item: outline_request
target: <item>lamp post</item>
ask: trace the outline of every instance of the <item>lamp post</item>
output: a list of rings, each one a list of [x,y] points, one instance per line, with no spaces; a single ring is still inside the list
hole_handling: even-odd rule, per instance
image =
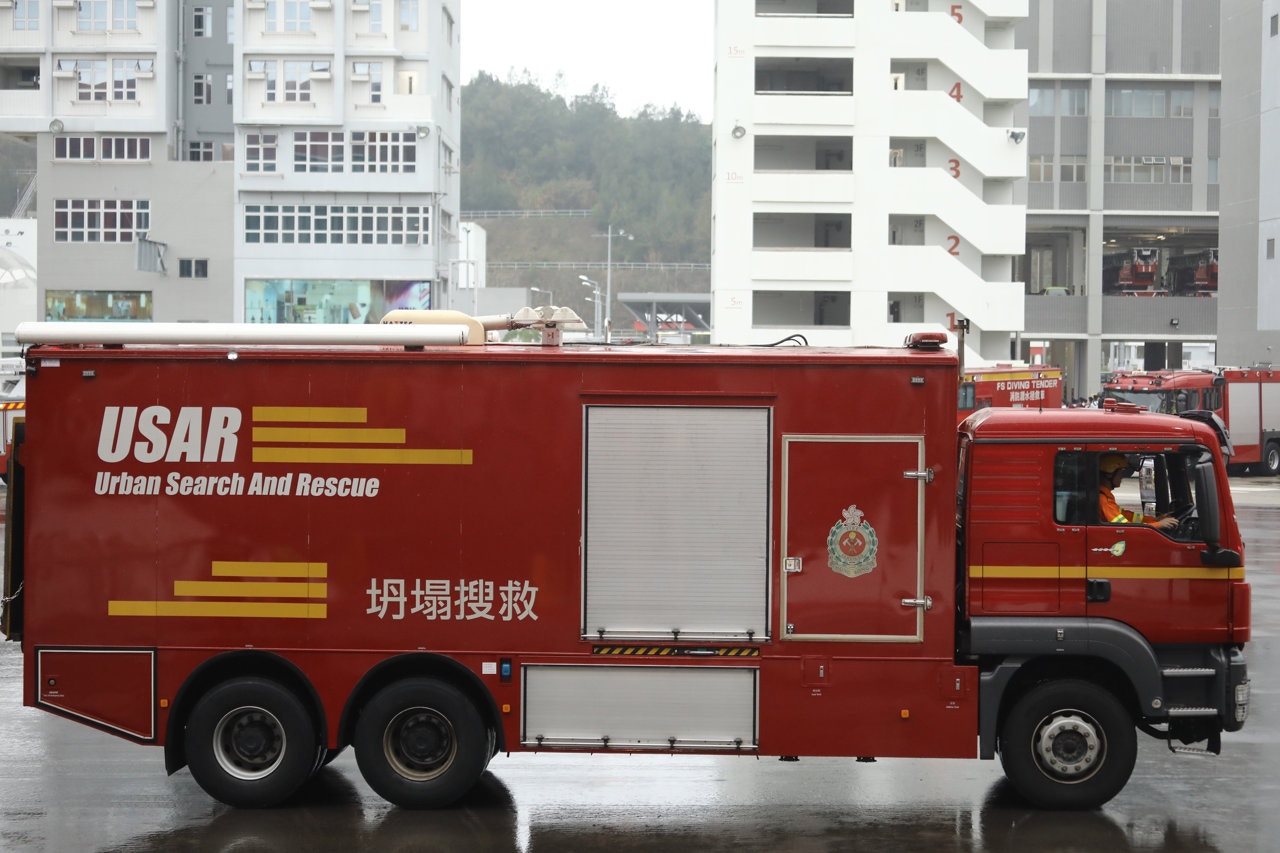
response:
[[[544,294],[547,299],[547,304],[549,308],[552,305],[553,293],[549,290],[531,286],[527,289],[532,293]]]
[[[607,337],[601,335],[601,329],[602,308],[601,299],[601,292],[599,283],[591,279],[584,275],[580,275],[579,278],[581,284],[592,288],[594,298],[588,298],[587,302],[593,302],[594,306],[594,332],[596,336],[607,342]]]
[[[597,234],[592,236],[603,237],[607,238],[606,267],[606,284],[604,322],[604,342],[609,342],[611,327],[612,286],[611,282],[612,264],[612,240],[615,236],[629,240],[634,240],[634,235],[620,228],[615,231],[611,223],[607,227],[607,234]]]

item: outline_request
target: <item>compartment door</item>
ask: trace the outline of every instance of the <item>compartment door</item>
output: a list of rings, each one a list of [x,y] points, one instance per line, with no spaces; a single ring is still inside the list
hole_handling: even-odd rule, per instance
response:
[[[791,640],[831,640],[872,643],[923,643],[925,602],[922,536],[925,480],[912,476],[923,469],[924,439],[918,436],[784,436],[783,441],[783,554],[782,607],[784,638]]]

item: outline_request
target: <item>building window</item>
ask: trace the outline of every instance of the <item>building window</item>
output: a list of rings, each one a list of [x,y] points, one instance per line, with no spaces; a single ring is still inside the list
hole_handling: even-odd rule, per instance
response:
[[[1266,259],[1271,260],[1275,259],[1275,245],[1276,243],[1275,238],[1268,238],[1266,241]]]
[[[1054,163],[1051,155],[1034,155],[1029,158],[1028,165],[1028,176],[1030,182],[1049,182],[1053,181]]]
[[[412,132],[372,132],[352,131],[351,136],[351,171],[355,173],[381,173],[396,172],[415,173],[416,145],[416,135]]]
[[[446,44],[453,45],[454,41],[454,32],[455,22],[451,13],[447,7],[442,7],[442,30]]]
[[[211,38],[213,34],[213,12],[212,7],[206,6],[198,6],[193,7],[192,36],[196,38]]]
[[[1219,157],[1209,157],[1207,169],[1207,184],[1211,185],[1215,185],[1219,184]]]
[[[150,161],[150,145],[151,141],[149,137],[127,136],[101,138],[101,156],[102,160],[125,161]]]
[[[231,73],[226,73],[225,77],[226,93],[226,102],[229,106],[233,103],[234,81],[234,75]]]
[[[137,101],[137,74],[138,60],[126,59],[113,59],[112,64],[112,99],[118,101]]]
[[[1175,118],[1193,118],[1193,91],[1188,88],[1175,88],[1169,92],[1169,116]]]
[[[112,29],[117,30],[133,31],[137,29],[137,0],[112,0]]]
[[[369,0],[368,5],[368,32],[375,33],[380,33],[384,31],[384,26],[383,5],[382,0]]]
[[[179,259],[179,278],[208,278],[208,259]]]
[[[1086,87],[1064,85],[1061,91],[1060,114],[1066,116],[1084,117],[1088,115],[1088,99],[1089,91]]]
[[[1108,88],[1106,95],[1106,115],[1112,117],[1140,117],[1163,118],[1166,114],[1167,91],[1163,89],[1137,88]]]
[[[441,97],[447,111],[453,112],[454,89],[454,85],[448,77],[442,75],[441,80]]]
[[[39,0],[15,0],[13,12],[13,30],[37,31],[39,27]]]
[[[1188,184],[1192,183],[1192,158],[1184,156],[1169,156],[1169,183],[1174,184]]]
[[[1273,14],[1270,18],[1270,36],[1275,37],[1280,34],[1280,14]]]
[[[343,131],[307,131],[294,133],[294,172],[331,173],[344,172],[344,145],[345,139]]]
[[[54,242],[89,243],[131,243],[136,236],[145,234],[149,229],[149,201],[124,199],[56,199],[54,203]]]
[[[61,62],[65,63],[69,62],[77,74],[78,83],[77,88],[77,101],[107,101],[107,65],[106,60],[75,60]],[[66,67],[62,63],[59,67]]]
[[[226,24],[227,44],[235,45],[235,11],[234,6],[229,6],[226,11]]]
[[[277,98],[276,78],[277,74],[277,62],[273,60],[248,60],[248,78],[253,79],[259,79],[263,80],[264,100],[268,102],[275,102]]]
[[[193,141],[189,142],[188,157],[188,161],[213,161],[213,141]]]
[[[311,98],[311,83],[310,74],[312,66],[310,62],[284,61],[284,102],[309,102]]]
[[[1028,101],[1029,115],[1033,117],[1042,117],[1054,115],[1054,91],[1052,87],[1031,87],[1028,91]]]
[[[77,12],[77,31],[84,32],[100,31],[137,31],[137,0],[110,0],[110,4],[105,0],[79,0],[76,4]]]
[[[382,102],[382,62],[355,61],[352,66],[352,82],[366,84],[368,91],[369,103],[376,104]]]
[[[418,17],[419,13],[418,4],[418,0],[399,0],[399,29],[405,31],[417,31],[419,27]]]
[[[1212,88],[1208,94],[1208,116],[1211,118],[1220,118],[1220,110],[1221,90],[1217,88]]]
[[[245,206],[244,231],[246,244],[424,245],[429,243],[429,208],[410,205],[315,205],[253,204]]]
[[[105,31],[107,27],[107,10],[108,4],[107,0],[77,0],[77,31]]]
[[[1059,159],[1059,180],[1063,183],[1084,183],[1087,179],[1087,155],[1061,155]]]
[[[193,94],[193,100],[196,105],[209,105],[212,103],[211,86],[211,75],[207,74],[194,74],[192,88]]]
[[[82,160],[96,160],[96,138],[92,136],[56,136],[55,141],[55,160],[65,160],[69,161]]]
[[[277,134],[266,134],[250,133],[246,135],[245,152],[246,172],[275,172],[277,157]]]
[[[265,5],[266,29],[270,32],[311,32],[311,10],[309,0],[266,0]]]

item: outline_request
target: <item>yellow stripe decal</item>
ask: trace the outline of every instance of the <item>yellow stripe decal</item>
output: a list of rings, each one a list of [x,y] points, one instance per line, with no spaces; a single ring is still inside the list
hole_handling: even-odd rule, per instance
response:
[[[174,592],[175,596],[198,597],[244,598],[312,598],[325,599],[327,592],[327,583],[289,582],[235,581],[174,581]]]
[[[215,577],[270,577],[293,578],[327,578],[327,563],[295,562],[255,562],[213,561],[211,574]]]
[[[305,427],[254,427],[252,431],[252,440],[256,442],[340,443],[361,444],[404,444],[406,432],[403,428],[347,428],[335,427],[327,428]]]
[[[252,417],[255,422],[336,423],[367,423],[367,409],[360,407],[303,407],[281,406],[255,406],[252,410]]]
[[[1203,567],[1113,567],[1097,566],[1090,570],[1077,566],[1050,567],[1032,566],[988,566],[976,565],[970,567],[970,577],[996,579],[1083,579],[1087,577],[1118,580],[1241,580],[1245,578],[1244,567],[1228,569]]]
[[[596,655],[641,656],[684,656],[693,650],[682,647],[658,646],[592,646],[592,653]],[[727,647],[711,649],[696,649],[700,656],[739,657],[755,657],[760,655],[759,647]]]
[[[285,581],[234,580],[230,581],[179,580],[173,581],[173,594],[177,596],[227,599],[231,600],[173,601],[108,600],[108,616],[143,617],[210,617],[327,619],[327,583],[313,580],[327,576],[327,563],[287,562],[213,561],[210,573],[213,577],[252,578],[296,578],[301,580]],[[319,600],[310,602],[286,602],[233,600],[238,598],[310,598]]]
[[[216,601],[109,601],[108,616],[193,617],[277,618],[312,619],[325,619],[327,615],[327,604],[320,603],[220,602]]]
[[[373,448],[318,448],[296,447],[253,447],[252,458],[253,462],[281,462],[310,464],[327,463],[424,465],[472,465],[472,451],[468,449],[395,449]]]

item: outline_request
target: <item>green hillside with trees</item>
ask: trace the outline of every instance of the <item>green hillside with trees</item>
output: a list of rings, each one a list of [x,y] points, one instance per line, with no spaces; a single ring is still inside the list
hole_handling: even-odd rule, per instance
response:
[[[589,290],[577,280],[582,273],[605,285],[606,229],[611,224],[636,236],[633,240],[613,238],[614,264],[664,264],[642,268],[613,268],[614,327],[621,330],[629,317],[617,298],[621,292],[709,292],[711,165],[711,129],[677,108],[648,108],[629,118],[619,116],[606,88],[567,101],[527,80],[501,81],[483,72],[462,89],[462,206],[465,216],[486,229],[489,265],[486,284],[490,287],[536,287],[551,294],[546,301],[572,307],[590,319]],[[586,216],[481,217],[470,212],[565,210],[590,211]],[[502,262],[528,264],[520,267],[504,266]]]

